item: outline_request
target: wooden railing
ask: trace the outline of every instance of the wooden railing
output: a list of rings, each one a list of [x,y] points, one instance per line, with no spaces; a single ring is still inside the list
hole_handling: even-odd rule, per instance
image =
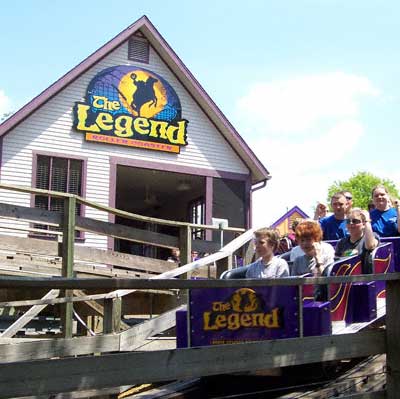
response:
[[[186,266],[159,274],[153,278],[168,278],[175,277],[211,264],[216,264],[216,276],[220,275],[223,271],[232,267],[233,254],[240,249],[242,257],[248,260],[252,255],[252,245],[249,244],[252,237],[252,231],[247,232],[242,228],[201,225],[149,217],[131,213],[102,205],[75,195],[53,191],[30,188],[10,185],[0,184],[0,189],[33,195],[45,195],[63,199],[64,205],[64,212],[56,212],[4,203],[0,203],[0,217],[15,219],[31,223],[36,223],[60,229],[54,233],[60,237],[57,254],[62,258],[61,277],[74,277],[74,271],[75,252],[84,253],[85,248],[75,246],[75,231],[84,231],[116,238],[167,248],[179,247],[181,254],[181,263]],[[91,207],[109,214],[129,219],[158,225],[171,226],[179,228],[179,236],[173,236],[144,230],[76,215],[76,207],[77,203],[87,207]],[[192,240],[192,229],[200,229],[241,234],[238,238],[220,250],[220,243],[200,240]],[[70,300],[60,301],[62,308],[62,330],[65,337],[72,337],[73,303],[73,291],[63,289],[59,295]],[[112,328],[109,320],[115,320],[115,315],[120,314],[120,297],[134,291],[130,290],[118,290],[105,298],[105,321],[108,329]],[[191,255],[192,249],[209,252],[213,255],[195,262],[191,262]],[[93,262],[98,262],[96,255],[106,259],[107,255],[94,250]],[[112,264],[118,257],[108,255],[108,264]],[[38,233],[37,229],[28,226],[27,231]],[[46,233],[51,236],[52,232],[49,228]],[[118,323],[114,323],[114,327],[118,329]],[[109,317],[110,309],[114,314]],[[133,261],[138,262],[132,256]]]
[[[358,357],[387,353],[387,389],[357,397],[372,398],[396,398],[400,387],[400,273],[311,279],[295,278],[269,280],[187,280],[174,278],[216,263],[216,276],[232,266],[233,253],[241,249],[246,264],[251,254],[252,230],[229,228],[224,230],[241,234],[222,249],[216,247],[208,257],[193,262],[189,261],[190,251],[197,245],[206,247],[207,243],[191,240],[191,228],[222,231],[217,227],[164,220],[137,215],[100,205],[73,195],[0,184],[0,188],[24,193],[56,196],[64,199],[64,212],[60,213],[7,204],[0,204],[0,216],[36,223],[61,227],[61,241],[58,254],[62,256],[62,277],[24,277],[0,276],[0,289],[17,290],[42,289],[48,292],[42,299],[0,302],[0,307],[21,307],[34,306],[25,315],[37,314],[45,305],[63,304],[63,326],[64,338],[33,340],[11,338],[25,321],[15,324],[7,334],[0,336],[0,396],[4,398],[33,395],[49,395],[62,392],[97,390],[112,387],[263,369]],[[310,337],[196,348],[161,350],[144,352],[148,339],[174,326],[176,308],[123,331],[121,327],[121,302],[125,296],[139,290],[178,290],[182,293],[191,288],[246,287],[292,285],[317,284],[387,280],[386,328],[359,333],[332,336]],[[74,266],[77,255],[96,261],[100,258],[106,263],[130,263],[140,270],[133,257],[121,258],[121,254],[74,246],[75,230],[86,231],[169,248],[180,247],[184,262],[182,267],[169,269],[164,272],[155,272],[147,278],[74,278]],[[103,335],[72,337],[73,304],[77,302],[90,302],[101,300],[104,304]],[[178,238],[75,215],[76,202],[114,215],[147,222],[178,227],[180,231]],[[57,242],[42,241],[47,244],[46,251],[57,249]],[[19,246],[15,237],[9,246]]]
[[[196,224],[157,218],[144,216],[105,206],[75,195],[54,191],[2,184],[0,184],[1,189],[33,195],[51,196],[57,198],[62,198],[64,202],[64,212],[56,212],[4,203],[0,204],[0,217],[17,219],[57,227],[61,227],[62,231],[64,251],[72,255],[71,250],[72,244],[75,237],[74,231],[85,231],[116,238],[167,248],[179,247],[181,251],[181,257],[183,264],[189,263],[191,259],[191,249],[206,252],[213,252],[221,247],[219,243],[191,239],[191,233],[193,229],[235,233],[240,234],[244,232],[245,228],[228,227]],[[75,215],[76,203],[105,212],[111,215],[156,225],[176,227],[180,230],[179,237],[134,228],[122,225]],[[44,230],[39,230],[48,234],[60,235],[58,231]],[[30,228],[34,232],[38,229]]]
[[[0,277],[0,287],[17,289],[38,288],[69,290],[84,289],[118,290],[163,289],[178,289],[232,287],[248,287],[317,284],[330,284],[386,280],[386,328],[351,334],[298,338],[227,345],[146,352],[131,352],[135,348],[139,348],[149,331],[157,332],[173,323],[174,312],[168,313],[122,333],[91,337],[79,337],[70,339],[46,340],[9,345],[0,345],[1,370],[0,377],[0,391],[3,398],[36,394],[48,395],[60,392],[79,391],[152,382],[158,382],[213,375],[248,371],[362,357],[386,353],[387,371],[386,391],[379,391],[356,396],[360,398],[397,398],[400,386],[400,273],[320,278],[290,278],[270,280],[197,280],[163,279],[101,279]],[[105,353],[131,351],[127,353]],[[74,359],[69,356],[82,355]],[[88,354],[102,352],[94,356]]]

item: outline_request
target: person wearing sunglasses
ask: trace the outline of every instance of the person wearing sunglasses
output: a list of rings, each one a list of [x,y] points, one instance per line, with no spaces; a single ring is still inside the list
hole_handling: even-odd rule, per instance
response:
[[[377,186],[372,189],[372,198],[375,208],[370,213],[372,228],[380,237],[392,237],[400,235],[400,202],[395,199],[391,200],[387,190],[382,184]]]
[[[354,208],[350,210],[347,220],[346,218],[347,229],[348,229],[350,235],[338,241],[335,250],[335,257],[346,257],[356,255],[360,255],[362,263],[362,274],[368,274],[373,272],[373,262],[371,254],[374,249],[379,245],[379,236],[373,232],[368,211],[358,208]]]

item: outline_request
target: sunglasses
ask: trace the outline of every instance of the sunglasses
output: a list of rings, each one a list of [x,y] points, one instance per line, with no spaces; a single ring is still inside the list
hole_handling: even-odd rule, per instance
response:
[[[346,196],[345,197],[347,200],[351,200],[352,198],[352,196]]]
[[[350,219],[346,219],[346,224],[358,224],[362,223],[362,220],[354,218]]]

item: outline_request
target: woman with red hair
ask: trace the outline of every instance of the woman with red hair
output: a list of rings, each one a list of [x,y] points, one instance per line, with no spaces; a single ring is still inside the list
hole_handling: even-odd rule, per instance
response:
[[[334,261],[334,248],[328,243],[322,242],[323,233],[319,223],[313,220],[305,220],[298,225],[295,230],[296,240],[301,248],[304,252],[304,255],[297,257],[294,261],[291,275],[296,276],[311,274],[316,277],[323,275],[328,275],[329,267]],[[317,301],[324,301],[328,300],[328,291],[326,285],[317,285],[314,289],[314,299]]]
[[[322,230],[318,222],[313,220],[305,220],[298,225],[295,230],[296,240],[305,255],[296,258],[293,263],[292,273],[291,274],[295,276],[311,273],[315,276],[320,276],[328,266],[334,262],[334,248],[329,244],[321,241],[323,234]]]

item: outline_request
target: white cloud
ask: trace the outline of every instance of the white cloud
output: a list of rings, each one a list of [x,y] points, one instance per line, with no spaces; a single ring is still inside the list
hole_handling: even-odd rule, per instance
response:
[[[326,131],[322,131],[318,137],[304,135],[301,140],[294,141],[287,137],[283,137],[280,139],[276,137],[269,139],[267,134],[253,140],[250,140],[250,144],[259,158],[266,164],[268,169],[272,171],[281,170],[283,165],[290,165],[291,169],[295,168],[296,173],[314,172],[326,166],[334,163],[346,156],[356,146],[363,134],[364,130],[362,124],[355,120],[344,120],[338,122]]]
[[[6,96],[3,90],[0,90],[0,116],[5,113],[10,111],[11,107],[11,103],[10,99]]]
[[[329,184],[324,176],[316,174],[312,175],[308,174],[295,174],[290,178],[284,174],[277,172],[267,184],[267,188],[255,192],[253,195],[253,227],[259,227],[268,226],[277,220],[286,212],[296,205],[298,206],[311,217],[313,216],[314,208],[317,201],[325,201],[326,192]]]
[[[361,120],[362,101],[365,97],[378,96],[380,93],[366,77],[337,72],[325,74],[305,76],[281,81],[263,82],[253,85],[247,94],[237,101],[237,120],[236,124],[258,156],[274,177],[268,183],[266,188],[253,194],[253,226],[269,225],[280,217],[289,209],[296,205],[312,216],[313,208],[318,200],[325,200],[328,187],[335,180],[348,177],[343,175],[337,168],[343,158],[349,155],[361,140],[364,130]]]
[[[307,130],[323,119],[332,118],[349,118],[357,117],[360,111],[359,98],[363,96],[376,96],[380,93],[367,78],[340,72],[305,76],[283,81],[261,82],[253,85],[247,94],[237,102],[238,113],[246,118],[246,125],[253,129],[262,125],[273,134],[287,133],[296,134]]]

